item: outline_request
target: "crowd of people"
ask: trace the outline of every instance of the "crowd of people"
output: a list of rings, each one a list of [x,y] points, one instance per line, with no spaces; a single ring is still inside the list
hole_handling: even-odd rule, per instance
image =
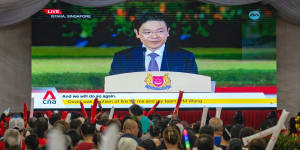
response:
[[[0,142],[0,150],[43,150],[48,148],[50,142],[55,142],[55,140],[49,140],[48,135],[54,130],[59,131],[64,139],[64,146],[66,150],[81,150],[100,149],[105,145],[107,147],[111,146],[118,150],[187,150],[191,149],[200,150],[242,150],[246,149],[253,150],[265,150],[268,142],[262,138],[257,138],[252,140],[246,145],[243,144],[242,138],[255,134],[257,131],[250,127],[245,126],[245,121],[242,112],[238,111],[234,117],[232,125],[224,125],[222,119],[214,117],[210,118],[209,113],[206,123],[201,125],[200,121],[190,124],[183,120],[179,120],[177,116],[161,116],[157,114],[153,114],[149,116],[143,115],[143,108],[134,103],[129,109],[129,115],[121,118],[109,119],[109,112],[99,112],[95,123],[92,123],[89,118],[83,118],[81,114],[75,112],[71,113],[71,118],[67,119],[61,113],[56,111],[52,113],[35,113],[34,117],[24,120],[23,113],[3,113],[1,117],[0,130],[1,139]],[[271,112],[264,122],[260,124],[260,131],[276,125],[278,119],[275,112]],[[109,142],[104,143],[102,139],[105,134],[113,124],[117,126],[115,146],[112,144],[114,139]]]

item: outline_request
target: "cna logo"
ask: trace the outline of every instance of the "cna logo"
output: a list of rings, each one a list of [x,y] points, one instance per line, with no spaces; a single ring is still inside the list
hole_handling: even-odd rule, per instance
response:
[[[62,13],[60,9],[44,9],[44,12],[49,15],[61,15]]]
[[[56,98],[51,90],[48,90],[45,95],[43,99],[43,104],[56,104]]]
[[[250,11],[249,14],[249,18],[252,20],[256,20],[260,19],[261,15],[259,11],[255,10],[254,11]]]

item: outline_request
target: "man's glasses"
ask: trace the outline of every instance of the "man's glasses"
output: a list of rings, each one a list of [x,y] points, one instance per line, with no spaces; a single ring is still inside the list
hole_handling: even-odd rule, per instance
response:
[[[147,37],[153,35],[164,35],[166,32],[166,30],[160,30],[156,31],[144,31],[140,32],[142,33],[142,35]]]

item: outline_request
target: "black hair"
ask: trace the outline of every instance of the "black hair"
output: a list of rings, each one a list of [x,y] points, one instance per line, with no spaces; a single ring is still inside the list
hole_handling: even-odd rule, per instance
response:
[[[139,116],[143,114],[143,108],[136,104],[133,104],[132,107],[131,105],[129,109],[131,113],[135,116]]]
[[[231,135],[231,138],[239,138],[239,134],[240,130],[244,127],[243,126],[242,124],[236,124],[234,125],[233,125],[230,131]]]
[[[31,117],[33,118],[29,118],[28,123],[28,125],[32,128],[33,128],[35,123],[37,119],[36,117]]]
[[[39,143],[38,139],[36,135],[30,135],[26,137],[24,142],[25,142],[27,149],[29,148],[33,150],[37,150],[39,145]]]
[[[72,146],[75,147],[81,139],[81,137],[79,133],[75,130],[69,130],[67,134],[69,137],[70,135],[70,137],[72,141]]]
[[[200,150],[213,150],[214,148],[214,140],[212,136],[205,134],[200,134],[199,138],[195,141],[194,147],[196,147]]]
[[[143,140],[140,145],[142,147],[146,149],[144,150],[156,150],[157,148],[154,142],[152,141],[154,140],[148,139],[144,140]]]
[[[162,129],[161,128],[159,125],[153,125],[155,126],[150,126],[150,134],[152,137],[156,137],[160,135]]]
[[[81,127],[81,131],[83,135],[83,136],[94,135],[94,134],[96,130],[95,124],[92,124],[88,121],[86,121]]]
[[[72,119],[70,123],[70,129],[76,129],[77,130],[78,128],[79,130],[82,124],[81,120],[77,119]]]
[[[228,150],[242,150],[242,141],[240,139],[236,138],[233,138],[229,141]]]
[[[43,117],[39,117],[36,121],[33,128],[33,132],[40,138],[44,138],[45,131],[49,130],[48,129],[48,120]]]
[[[214,131],[213,127],[206,125],[202,127],[201,127],[199,131],[200,136],[202,134],[206,134],[212,136],[214,136]]]
[[[266,144],[264,140],[259,138],[251,140],[248,146],[249,150],[265,150],[266,146]]]
[[[169,27],[169,20],[166,16],[161,13],[153,12],[147,12],[140,15],[137,15],[137,16],[134,22],[133,23],[133,28],[137,30],[139,30],[139,29],[142,25],[144,23],[148,21],[163,21],[165,22],[167,27]]]
[[[53,113],[49,119],[49,123],[52,125],[54,125],[55,122],[61,119],[61,114],[57,113]]]
[[[233,118],[233,124],[240,124],[244,125],[244,123],[245,121],[241,111],[239,110],[238,110]]]
[[[163,133],[163,137],[165,144],[166,142],[173,145],[178,144],[179,147],[181,139],[181,138],[180,134],[176,128],[170,126],[168,127],[165,129],[164,129]]]
[[[199,133],[200,127],[201,122],[199,121],[197,121],[197,122],[193,124],[192,129],[194,133]]]
[[[147,117],[155,124],[157,123],[161,120],[161,116],[158,114],[152,114]]]

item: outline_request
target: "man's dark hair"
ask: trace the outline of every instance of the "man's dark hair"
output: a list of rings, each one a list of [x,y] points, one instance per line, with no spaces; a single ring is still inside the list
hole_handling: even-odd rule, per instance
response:
[[[81,139],[81,137],[77,131],[76,130],[72,130],[72,129],[68,131],[67,135],[71,137],[69,138],[71,138],[73,147],[75,147]]]
[[[249,146],[248,145],[249,150],[265,150],[266,146],[266,144],[264,140],[259,138],[255,139],[254,139],[250,141]]]
[[[144,23],[148,21],[163,21],[165,22],[167,27],[169,27],[169,23],[167,22],[169,22],[167,17],[161,13],[153,12],[147,12],[140,15],[138,15],[137,14],[136,19],[133,23],[133,28],[139,30],[139,29],[142,25]]]
[[[37,119],[36,117],[31,117],[33,118],[29,118],[28,123],[29,127],[33,128],[35,123]]]
[[[135,116],[139,116],[143,114],[143,110],[139,105],[135,104],[133,104],[129,109],[131,113]]]
[[[155,124],[157,123],[161,120],[161,116],[158,114],[152,114],[147,117]]]
[[[202,134],[206,134],[212,136],[214,136],[214,131],[213,127],[206,125],[204,126],[201,128],[200,128],[199,132],[200,136]]]
[[[34,135],[30,135],[25,138],[25,143],[28,150],[30,148],[32,150],[38,150],[39,142],[37,136],[33,134]]]
[[[240,130],[244,127],[243,126],[242,124],[236,124],[234,125],[233,125],[230,131],[231,135],[231,138],[239,138],[239,134]]]
[[[48,120],[43,117],[39,117],[36,121],[34,125],[33,132],[40,138],[44,138],[45,134],[45,131],[49,130],[48,129]]]
[[[205,134],[200,134],[199,138],[195,141],[194,147],[196,147],[200,150],[213,150],[214,148],[214,140],[212,136]]]
[[[154,140],[148,139],[144,140],[143,140],[140,145],[142,147],[146,149],[144,150],[156,150],[157,149],[155,143],[152,141]]]
[[[155,126],[150,126],[150,134],[152,137],[156,137],[159,136],[162,131],[161,127],[157,125],[153,125]]]
[[[236,138],[233,138],[229,141],[228,150],[242,150],[242,141],[240,139]]]
[[[244,125],[245,120],[244,119],[242,112],[239,110],[238,110],[233,118],[233,124],[240,124]]]
[[[174,127],[168,126],[168,127],[164,129],[163,134],[164,142],[167,143],[168,143],[173,145],[178,144],[178,147],[181,141],[181,136],[177,129],[176,130],[175,125]]]
[[[96,131],[95,124],[92,124],[88,121],[87,121],[81,126],[81,130],[84,137],[85,136],[94,135],[95,131]]]
[[[70,123],[70,129],[76,129],[74,130],[80,129],[80,128],[82,124],[81,120],[77,119],[72,119]]]
[[[54,125],[55,122],[61,119],[61,114],[57,113],[53,113],[49,119],[49,123],[52,125]]]

